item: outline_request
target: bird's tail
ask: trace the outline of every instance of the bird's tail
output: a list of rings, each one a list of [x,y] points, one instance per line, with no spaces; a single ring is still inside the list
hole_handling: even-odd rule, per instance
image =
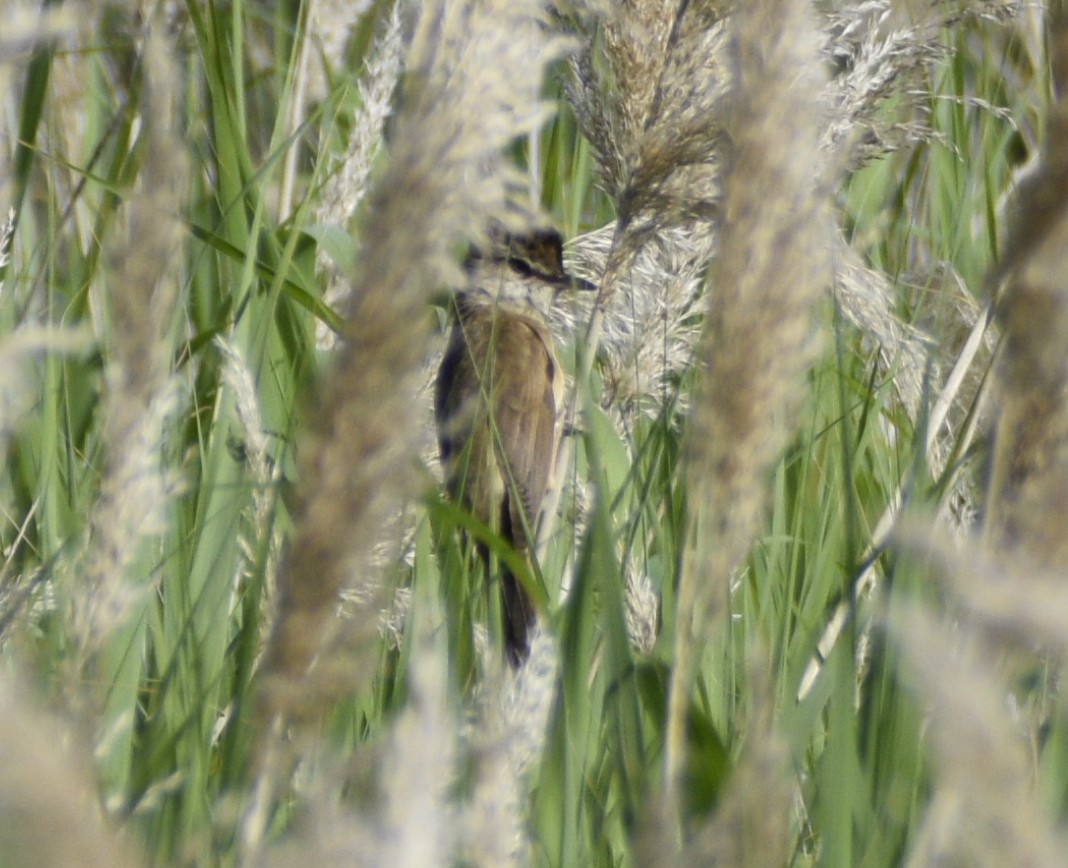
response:
[[[530,639],[536,620],[536,611],[531,597],[517,578],[505,568],[502,572],[501,595],[504,629],[504,638],[505,650],[508,661],[513,668],[517,668],[523,664],[530,655]]]

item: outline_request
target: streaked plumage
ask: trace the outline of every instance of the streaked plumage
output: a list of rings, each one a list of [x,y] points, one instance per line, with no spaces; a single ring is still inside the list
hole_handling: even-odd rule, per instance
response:
[[[448,492],[529,558],[538,519],[555,459],[563,380],[544,317],[557,292],[573,284],[562,265],[560,236],[551,229],[520,238],[498,237],[488,255],[474,253],[469,259],[470,288],[456,297],[456,318],[436,381],[435,406],[440,449]],[[529,634],[537,616],[529,596],[512,573],[502,569],[501,586],[506,653],[512,665],[519,665],[529,653]]]

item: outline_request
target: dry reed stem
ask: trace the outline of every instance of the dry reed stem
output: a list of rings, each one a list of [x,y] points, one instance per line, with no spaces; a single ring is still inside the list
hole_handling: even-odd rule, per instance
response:
[[[569,95],[584,133],[597,152],[598,163],[607,192],[615,201],[622,199],[630,172],[640,153],[639,141],[648,122],[658,82],[662,77],[671,48],[669,44],[672,26],[681,5],[676,0],[626,0],[595,19],[589,27],[590,37],[583,52],[572,58],[573,79]],[[600,23],[603,33],[601,56],[594,56],[593,28]]]
[[[418,392],[431,319],[428,304],[432,294],[461,280],[454,250],[483,231],[490,218],[505,218],[511,180],[499,161],[501,147],[539,125],[545,113],[539,98],[541,70],[563,46],[548,39],[540,4],[531,0],[475,0],[457,3],[441,1],[420,7],[407,51],[406,76],[386,167],[369,200],[358,265],[342,344],[311,408],[299,455],[301,496],[295,515],[296,533],[280,572],[276,619],[262,669],[258,725],[260,732],[259,779],[241,825],[243,860],[257,861],[275,788],[291,771],[295,757],[273,742],[274,735],[289,729],[300,752],[314,720],[341,695],[360,691],[377,667],[378,612],[388,605],[388,591],[369,562],[382,528],[418,488],[417,461],[421,424]],[[365,604],[362,613],[344,621],[336,616],[342,589]]]
[[[264,696],[269,710],[296,716],[319,713],[341,687],[308,681],[309,667],[326,649],[324,634],[333,630],[339,590],[355,581],[371,586],[366,574],[353,576],[372,548],[382,524],[416,488],[415,460],[420,428],[416,395],[430,323],[426,305],[432,293],[460,278],[452,253],[458,243],[477,234],[492,216],[504,217],[508,180],[496,159],[501,147],[539,124],[544,114],[538,95],[542,67],[563,46],[548,39],[539,3],[484,0],[480,2],[427,4],[420,12],[408,54],[408,78],[394,132],[389,164],[371,199],[344,344],[319,395],[301,453],[302,498],[296,517],[298,531],[280,577],[279,613],[266,666]],[[365,649],[378,635],[375,618],[359,620],[346,666],[345,691],[357,689],[375,668]],[[317,667],[329,671],[327,653]]]
[[[427,866],[451,864],[452,844],[456,834],[448,807],[455,761],[456,721],[449,700],[448,654],[444,646],[443,616],[437,606],[426,606],[423,611],[423,622],[416,624],[410,665],[411,697],[408,706],[391,729],[389,750],[380,777],[385,794],[376,828],[379,836],[379,850],[373,864]],[[434,624],[426,621],[432,611],[436,616]]]
[[[49,868],[72,865],[88,868],[120,868],[142,864],[128,845],[121,843],[102,817],[96,792],[91,780],[88,756],[75,762],[63,745],[68,741],[53,724],[31,709],[26,697],[9,683],[0,682],[0,799],[0,863],[21,868]]]
[[[572,64],[575,79],[569,95],[583,132],[594,147],[605,185],[616,206],[617,221],[587,333],[584,372],[588,372],[599,343],[607,305],[624,282],[633,258],[647,241],[674,227],[706,223],[715,217],[719,193],[717,156],[721,141],[718,106],[728,89],[729,76],[722,63],[726,35],[721,4],[707,0],[631,0],[613,9],[603,22],[602,65],[594,60],[592,39]]]
[[[970,625],[982,628],[990,640],[1003,643],[1007,640],[1024,652],[1032,655],[1036,645],[1052,650],[1061,657],[1068,658],[1068,589],[1059,570],[1037,570],[1013,557],[1004,557],[957,546],[929,522],[907,517],[895,530],[892,539],[898,549],[922,558],[952,597],[955,609],[960,611]],[[1020,587],[1026,582],[1027,593],[1021,593]]]
[[[1068,28],[1068,15],[1059,4],[1050,21],[1051,64],[1056,101],[1051,107],[1042,166],[1024,187],[998,275],[1007,281],[995,310],[1005,338],[998,373],[998,416],[988,498],[986,541],[988,548],[1017,554],[1033,565],[1063,569],[1068,565],[1068,539],[1062,518],[1068,513],[1068,365],[1063,350],[1068,327],[1068,209]]]
[[[732,145],[727,159],[719,253],[709,277],[715,289],[699,357],[703,370],[691,417],[686,459],[688,513],[686,542],[679,584],[665,764],[665,791],[670,814],[677,818],[685,750],[685,721],[694,671],[701,650],[727,610],[729,580],[751,542],[763,503],[764,476],[786,437],[803,374],[814,352],[812,307],[831,282],[828,223],[820,183],[826,176],[817,151],[820,69],[816,57],[818,42],[806,3],[783,0],[763,0],[740,5],[732,18],[735,90],[727,127]]]
[[[586,105],[582,116],[601,115],[605,119],[587,129],[604,166],[610,166],[610,153],[619,153],[618,178],[609,178],[609,190],[616,204],[617,224],[588,337],[595,347],[599,338],[600,319],[612,295],[618,290],[635,255],[648,240],[673,227],[708,223],[716,218],[720,193],[718,157],[722,146],[721,103],[729,89],[730,75],[724,64],[727,31],[720,4],[706,0],[633,0],[605,23],[604,53],[616,91],[602,89],[599,101]],[[595,138],[601,126],[613,133],[608,143]]]
[[[266,850],[271,866],[341,865],[352,866],[431,866],[453,864],[458,840],[462,837],[453,790],[456,783],[457,714],[450,692],[442,613],[433,599],[422,599],[409,629],[411,654],[408,660],[409,696],[406,705],[393,722],[387,738],[377,745],[369,743],[354,757],[321,741],[300,783],[298,796],[304,809],[284,839]],[[361,795],[356,801],[339,797],[339,792],[356,789]]]
[[[182,208],[182,186],[188,176],[188,158],[175,127],[178,91],[173,52],[162,34],[162,22],[149,23],[143,49],[144,78],[141,113],[146,145],[136,188],[128,197],[125,241],[110,248],[106,292],[108,306],[105,332],[106,384],[101,438],[105,451],[99,497],[90,516],[90,540],[84,556],[85,574],[74,587],[74,636],[80,651],[78,665],[85,666],[111,633],[123,625],[148,589],[141,579],[127,574],[141,546],[152,539],[164,525],[163,514],[175,484],[165,471],[161,454],[164,422],[172,410],[177,393],[170,375],[171,356],[169,336],[179,293],[179,279],[169,271],[183,235],[177,220]]]
[[[1005,712],[1005,687],[990,675],[990,661],[980,658],[965,629],[955,631],[915,606],[898,606],[890,612],[890,632],[927,711],[926,730],[935,769],[934,794],[907,864],[917,866],[956,864],[982,866],[1061,866],[1067,842],[1053,827],[1033,787],[1027,750]]]
[[[485,675],[481,681],[463,736],[472,771],[471,795],[461,805],[457,819],[459,834],[457,856],[464,864],[485,866],[526,865],[533,861],[527,813],[531,774],[542,758],[549,716],[556,698],[559,655],[555,640],[547,633],[538,629],[532,636],[530,657],[517,671],[504,671],[498,652],[486,644],[480,649]]]

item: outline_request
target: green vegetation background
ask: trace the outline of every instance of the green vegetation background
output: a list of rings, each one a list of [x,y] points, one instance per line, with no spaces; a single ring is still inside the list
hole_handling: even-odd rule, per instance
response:
[[[169,485],[151,533],[134,535],[120,562],[137,594],[126,618],[87,659],[78,659],[67,618],[79,586],[109,446],[100,413],[110,346],[124,324],[97,290],[137,249],[118,228],[146,157],[139,103],[145,60],[133,17],[111,9],[97,42],[74,48],[86,96],[77,123],[65,115],[54,72],[68,48],[43,44],[22,68],[14,205],[19,211],[14,261],[1,273],[0,326],[6,335],[29,323],[62,325],[86,340],[88,349],[43,352],[22,371],[30,408],[10,438],[1,489],[3,555],[2,663],[70,721],[92,721],[78,733],[106,812],[156,864],[231,864],[254,779],[254,664],[263,647],[264,602],[277,538],[291,530],[291,497],[311,389],[331,359],[315,348],[315,326],[341,322],[322,302],[315,254],[327,238],[335,261],[356,255],[356,241],[313,223],[360,95],[355,85],[386,4],[367,14],[315,112],[292,130],[293,64],[308,30],[299,5],[234,3],[188,4],[177,42],[182,131],[188,146],[174,266],[177,300],[160,330],[179,385],[164,419],[162,463]],[[931,745],[925,740],[925,707],[894,644],[854,612],[810,693],[798,702],[800,680],[836,604],[851,600],[877,523],[899,490],[920,515],[935,514],[967,454],[954,454],[943,476],[932,477],[925,458],[925,432],[902,413],[870,339],[842,322],[829,296],[820,324],[833,338],[805,381],[802,422],[770,476],[765,524],[732,595],[730,624],[703,656],[690,718],[689,811],[708,817],[732,800],[767,798],[769,811],[788,807],[793,865],[886,866],[905,864],[923,825],[932,789]],[[542,755],[529,782],[529,828],[537,865],[631,865],[647,825],[662,758],[675,572],[684,543],[683,417],[673,400],[622,438],[594,406],[577,442],[575,474],[597,480],[599,493],[582,537],[561,540],[544,567],[549,600],[555,600],[568,556],[578,564],[568,599],[552,606],[549,622],[561,649],[560,683]],[[1026,145],[1018,127],[1041,130],[1048,83],[1045,70],[1029,70],[1032,104],[1007,104],[1003,47],[977,24],[947,34],[946,57],[926,71],[933,140],[877,160],[848,178],[835,197],[839,218],[870,263],[895,281],[899,316],[931,333],[933,353],[959,346],[961,335],[945,334],[940,282],[949,271],[978,293],[998,250],[1000,206]],[[448,706],[457,718],[478,677],[471,626],[485,617],[486,601],[451,532],[458,518],[438,501],[427,474],[427,496],[409,504],[416,523],[410,562],[385,571],[389,581],[412,591],[410,619],[439,625],[435,647],[449,654]],[[332,799],[369,816],[389,777],[375,764],[408,702],[412,630],[398,641],[386,634],[368,652],[375,674],[366,687],[330,708],[321,725],[321,748],[301,774],[326,775]],[[561,90],[567,69],[554,66],[544,91],[556,108],[534,148],[519,142],[512,156],[523,169],[535,153],[543,203],[569,236],[610,223],[613,215]],[[1012,685],[1021,708],[1042,707],[1044,726],[1032,757],[1042,804],[1052,820],[1066,810],[1065,709],[1036,661]],[[254,477],[233,389],[222,380],[221,335],[239,352],[253,377],[271,471],[267,487]],[[626,632],[623,587],[632,567],[648,576],[662,603],[660,639],[648,654],[633,651]],[[941,607],[941,593],[922,565],[891,553],[875,557],[885,596]],[[752,718],[769,713],[783,749],[783,777],[760,781],[738,773]],[[281,792],[269,826],[271,841],[306,834],[317,805],[298,786]],[[296,153],[295,195],[282,219],[275,208],[290,153]],[[752,679],[765,679],[771,709],[754,699]],[[760,840],[751,840],[745,864],[760,864]],[[861,638],[870,645],[862,669],[855,650]],[[756,673],[747,664],[756,648],[765,665]],[[740,794],[741,787],[768,787],[768,796]]]

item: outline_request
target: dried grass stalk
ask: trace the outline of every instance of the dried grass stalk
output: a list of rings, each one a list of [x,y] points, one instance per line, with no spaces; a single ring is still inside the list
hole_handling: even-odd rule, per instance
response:
[[[894,532],[892,539],[896,548],[923,558],[950,595],[956,608],[972,627],[982,628],[989,640],[1003,646],[1013,646],[1032,660],[1036,645],[1054,652],[1063,658],[1068,658],[1068,590],[1062,573],[1056,570],[1037,570],[1016,558],[992,557],[987,553],[958,547],[928,521],[907,517]],[[1021,593],[1020,588],[1026,581],[1027,593]]]
[[[953,864],[987,866],[1056,866],[1062,864],[1067,843],[1052,827],[1034,789],[1027,752],[1005,711],[1005,687],[991,675],[990,661],[981,659],[964,630],[955,632],[917,607],[902,607],[892,610],[889,623],[893,637],[927,711],[927,733],[935,768],[935,790],[908,863],[912,867]]]
[[[107,285],[108,321],[102,442],[106,448],[99,496],[90,518],[90,543],[84,556],[85,574],[74,586],[74,636],[80,651],[79,665],[85,665],[107,637],[126,622],[133,608],[148,589],[132,582],[127,570],[142,545],[163,529],[163,511],[174,490],[174,481],[163,468],[162,443],[165,420],[172,410],[177,394],[170,373],[172,343],[169,339],[181,281],[170,270],[182,236],[177,217],[183,211],[182,190],[189,173],[187,153],[176,129],[178,81],[172,48],[165,40],[158,20],[149,26],[143,53],[145,81],[141,92],[146,146],[137,189],[131,193],[127,207],[126,240],[109,251],[111,268]]]
[[[703,370],[690,421],[687,456],[688,512],[687,545],[680,574],[665,772],[668,802],[677,804],[684,753],[685,718],[695,662],[705,641],[727,609],[730,577],[749,547],[763,504],[764,476],[784,442],[800,384],[814,350],[811,308],[830,283],[828,218],[819,181],[826,176],[818,152],[819,113],[815,98],[821,83],[817,38],[806,3],[789,0],[760,0],[739,6],[732,19],[735,93],[727,124],[731,144],[724,183],[723,220],[718,256],[709,278],[715,289],[699,357]]]
[[[381,776],[385,796],[376,828],[380,842],[375,865],[449,865],[455,830],[452,826],[448,801],[455,763],[456,723],[448,698],[449,679],[440,612],[437,624],[416,624],[410,669],[412,701],[392,728],[390,749]]]
[[[504,216],[508,181],[496,160],[500,149],[515,137],[537,127],[544,113],[537,94],[544,65],[561,47],[547,37],[540,3],[479,0],[468,3],[428,3],[420,12],[408,54],[408,78],[394,132],[389,165],[372,196],[343,347],[317,401],[301,451],[303,499],[297,513],[297,535],[280,577],[279,613],[265,672],[269,707],[277,711],[315,712],[329,702],[337,687],[307,681],[310,665],[328,646],[323,637],[332,630],[339,591],[354,581],[373,586],[366,571],[357,574],[383,523],[413,491],[420,422],[416,395],[430,322],[425,305],[433,291],[460,278],[452,251],[494,216]],[[348,656],[344,689],[351,689],[372,672],[375,662],[356,651]],[[357,646],[378,636],[374,617],[360,620]],[[318,668],[329,672],[328,654],[321,658]],[[369,604],[382,608],[373,592]]]
[[[471,796],[462,804],[458,819],[459,838],[457,855],[463,864],[486,866],[526,865],[534,862],[528,826],[527,805],[530,773],[542,758],[549,715],[556,697],[559,654],[554,640],[545,632],[536,630],[532,636],[530,656],[523,666],[514,671],[503,671],[497,652],[486,644],[481,655],[488,675],[481,683],[470,725],[464,733],[473,773]]]
[[[262,669],[258,726],[261,734],[260,775],[241,824],[243,858],[254,863],[259,857],[276,783],[288,774],[293,760],[276,741],[288,726],[302,750],[307,721],[314,720],[342,694],[358,691],[377,669],[378,612],[388,607],[389,594],[370,562],[381,531],[416,488],[421,425],[418,395],[431,319],[427,304],[433,293],[462,279],[454,257],[458,245],[483,231],[489,219],[506,217],[510,181],[499,160],[500,150],[514,138],[538,127],[545,113],[538,95],[544,66],[563,46],[549,39],[542,6],[535,0],[439,0],[420,7],[407,50],[406,77],[386,168],[370,198],[342,345],[326,380],[310,404],[309,425],[300,448],[301,497],[295,514],[296,534],[280,571],[276,618]],[[364,610],[348,620],[336,617],[342,590]]]
[[[67,741],[52,725],[32,710],[22,692],[0,681],[0,797],[0,863],[24,868],[50,868],[62,865],[76,865],[88,868],[119,868],[141,864],[127,845],[120,844],[115,834],[103,820],[95,790],[90,781],[88,757],[77,765],[57,747]]]
[[[1012,551],[1036,566],[1068,568],[1068,535],[1064,531],[1063,515],[1068,514],[1068,359],[1063,352],[1068,328],[1068,146],[1068,16],[1058,4],[1049,26],[1054,93],[1059,97],[1050,110],[1043,164],[1022,192],[999,275],[1007,281],[995,311],[1004,334],[1004,346],[997,379],[998,416],[988,498],[987,543],[991,549]]]

